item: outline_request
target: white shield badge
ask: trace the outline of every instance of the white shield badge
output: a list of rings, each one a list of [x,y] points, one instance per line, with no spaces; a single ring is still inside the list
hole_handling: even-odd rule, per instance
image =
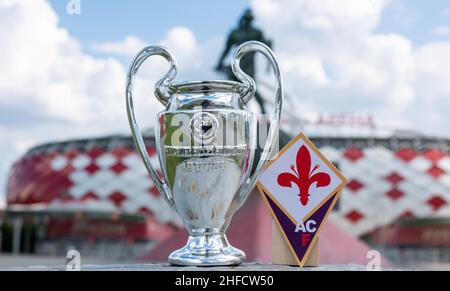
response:
[[[300,134],[289,143],[266,167],[258,183],[258,187],[271,210],[273,216],[289,245],[300,266],[304,264],[314,243],[318,237],[323,223],[336,202],[341,191],[345,185],[346,179],[337,169],[312,143],[304,134]]]

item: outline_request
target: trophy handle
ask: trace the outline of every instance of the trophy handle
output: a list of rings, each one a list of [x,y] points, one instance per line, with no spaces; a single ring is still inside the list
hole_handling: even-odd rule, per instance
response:
[[[232,60],[232,69],[235,76],[239,80],[248,88],[241,97],[244,104],[248,103],[253,97],[256,91],[255,81],[240,68],[240,61],[244,55],[250,52],[260,52],[268,59],[274,71],[277,81],[277,85],[274,112],[274,117],[271,122],[266,143],[255,171],[246,181],[243,186],[240,196],[239,207],[241,207],[245,201],[248,195],[255,186],[261,172],[267,160],[269,159],[275,144],[278,131],[279,132],[283,99],[283,84],[279,66],[275,56],[271,49],[263,43],[256,41],[248,41],[239,46]]]
[[[160,80],[155,84],[155,94],[158,100],[165,106],[170,102],[170,90],[171,82],[175,77],[177,73],[177,66],[176,61],[170,52],[165,48],[161,46],[150,46],[143,49],[134,59],[128,71],[126,83],[126,98],[128,118],[133,138],[144,164],[157,188],[172,208],[174,206],[173,199],[166,182],[159,177],[156,171],[153,167],[147,151],[143,136],[137,122],[134,109],[133,94],[133,88],[135,77],[140,67],[146,59],[151,56],[158,55],[164,57],[170,64],[169,72]]]

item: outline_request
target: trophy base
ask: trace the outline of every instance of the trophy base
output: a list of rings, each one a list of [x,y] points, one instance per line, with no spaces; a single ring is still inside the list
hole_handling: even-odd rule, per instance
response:
[[[221,266],[240,265],[245,259],[245,252],[233,247],[229,244],[225,235],[203,235],[199,236],[190,236],[186,246],[172,253],[169,257],[169,263],[178,266],[198,266],[202,267],[215,266]]]

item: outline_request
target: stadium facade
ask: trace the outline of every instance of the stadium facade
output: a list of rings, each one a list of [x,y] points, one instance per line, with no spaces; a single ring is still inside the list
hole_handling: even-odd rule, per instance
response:
[[[138,257],[152,248],[154,244],[165,240],[182,227],[177,215],[168,207],[149,178],[129,136],[111,136],[103,138],[71,141],[43,145],[32,149],[12,166],[7,187],[7,207],[2,219],[2,250],[17,253],[64,254],[70,246],[89,254],[121,258]],[[349,234],[362,239],[383,250],[393,262],[404,264],[431,258],[435,261],[448,261],[450,252],[450,140],[416,135],[403,137],[337,137],[315,136],[311,139],[327,157],[340,168],[349,181],[337,206],[330,217],[331,221]],[[158,160],[155,149],[153,135],[146,135],[148,150],[156,165]]]

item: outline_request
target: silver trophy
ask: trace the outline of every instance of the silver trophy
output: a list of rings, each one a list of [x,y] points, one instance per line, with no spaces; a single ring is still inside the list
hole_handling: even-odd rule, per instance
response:
[[[233,215],[243,204],[254,186],[265,163],[269,158],[274,147],[279,128],[283,97],[280,70],[274,55],[270,48],[260,42],[252,41],[243,44],[238,48],[231,61],[233,73],[240,82],[226,81],[212,81],[172,82],[177,75],[177,66],[174,57],[166,48],[159,46],[150,46],[145,48],[136,56],[131,65],[127,77],[126,93],[128,117],[135,144],[153,181],[161,194],[181,218],[189,233],[187,245],[169,255],[169,262],[174,265],[193,266],[237,265],[245,261],[245,253],[229,244],[225,234]],[[143,62],[149,57],[155,55],[163,56],[170,64],[170,71],[155,85],[155,95],[166,108],[157,115],[156,146],[162,173],[161,178],[152,166],[142,135],[136,120],[133,102],[133,85],[135,76]],[[254,172],[251,174],[257,139],[257,119],[255,114],[248,111],[245,106],[253,97],[256,89],[254,80],[244,73],[240,67],[240,60],[246,53],[260,52],[270,61],[277,79],[276,99],[265,146]]]

